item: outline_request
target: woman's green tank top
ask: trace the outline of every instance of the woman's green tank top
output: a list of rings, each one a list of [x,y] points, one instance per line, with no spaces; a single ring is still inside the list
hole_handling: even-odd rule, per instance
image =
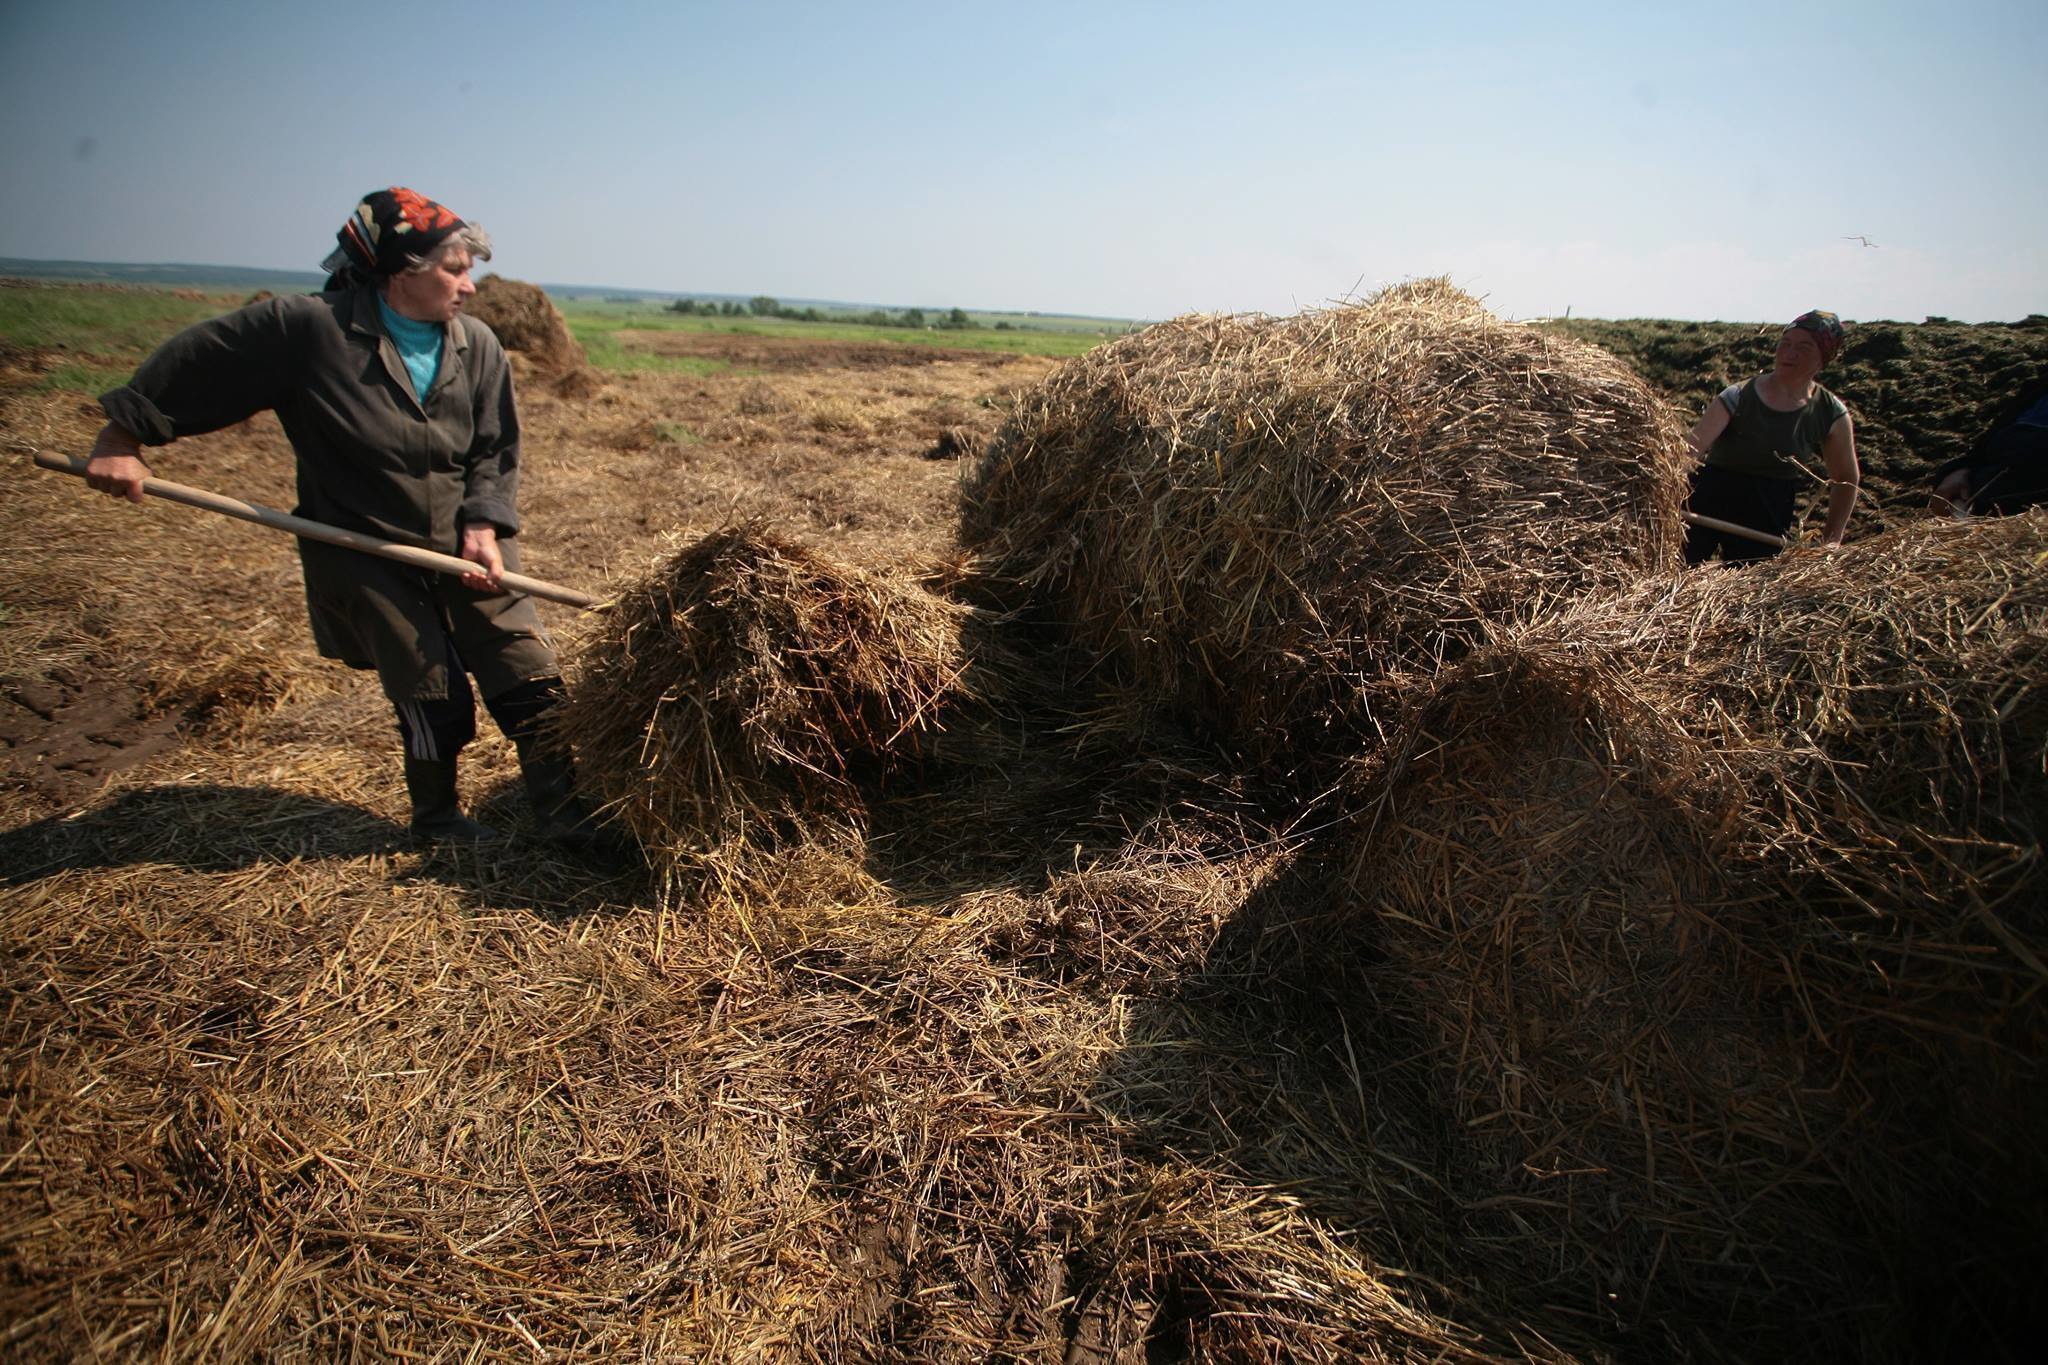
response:
[[[1731,413],[1729,424],[1710,449],[1706,463],[1730,471],[1762,477],[1791,480],[1825,477],[1821,453],[1827,434],[1847,410],[1843,402],[1817,384],[1812,397],[1798,409],[1786,413],[1769,407],[1757,393],[1755,378],[1738,387],[1732,386],[1717,398]]]

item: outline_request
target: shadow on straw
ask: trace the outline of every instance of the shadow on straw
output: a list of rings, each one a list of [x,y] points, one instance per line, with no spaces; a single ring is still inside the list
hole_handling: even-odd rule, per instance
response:
[[[466,888],[492,903],[525,906],[545,918],[620,911],[643,900],[647,876],[644,866],[611,866],[547,844],[518,827],[524,814],[511,786],[484,799],[477,814],[499,826],[506,838],[475,846],[414,849],[406,826],[350,804],[266,787],[199,784],[151,786],[132,790],[82,814],[52,817],[0,834],[0,886],[24,885],[66,871],[166,865],[198,873],[226,873],[264,865],[403,857],[392,869],[394,881],[432,881]]]

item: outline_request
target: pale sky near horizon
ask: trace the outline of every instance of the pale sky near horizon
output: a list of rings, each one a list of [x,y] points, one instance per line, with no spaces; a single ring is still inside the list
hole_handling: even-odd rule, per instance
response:
[[[314,269],[361,192],[407,183],[491,230],[502,274],[550,283],[1154,318],[1195,311],[1293,312],[1410,277],[1447,274],[1502,315],[1781,320],[1814,306],[1853,318],[2008,320],[2048,310],[2047,4],[1338,4],[690,3],[301,4],[239,0],[0,0],[0,256]]]

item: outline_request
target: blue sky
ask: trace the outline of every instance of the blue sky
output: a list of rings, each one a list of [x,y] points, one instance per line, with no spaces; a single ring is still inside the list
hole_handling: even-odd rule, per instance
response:
[[[644,3],[427,5],[0,0],[0,255],[313,268],[362,191],[407,183],[490,228],[503,274],[560,283],[1147,317],[1220,310],[1295,311],[1416,275],[1448,274],[1504,316],[1585,315],[1778,320],[1818,305],[1852,318],[2005,320],[2048,310],[2047,4],[1180,4]]]

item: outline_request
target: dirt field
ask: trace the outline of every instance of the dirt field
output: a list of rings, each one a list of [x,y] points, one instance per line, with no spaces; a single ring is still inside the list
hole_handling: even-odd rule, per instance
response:
[[[475,852],[412,852],[394,722],[373,681],[313,655],[291,544],[276,533],[158,502],[131,508],[28,464],[28,447],[83,455],[100,418],[89,395],[44,383],[69,353],[0,352],[0,518],[0,1100],[0,1340],[12,1358],[881,1360],[1653,1360],[1714,1350],[1614,1293],[1566,1302],[1507,1273],[1483,1229],[1517,1213],[1444,1183],[1448,1119],[1403,1079],[1418,1040],[1376,1007],[1371,933],[1331,932],[1344,861],[1317,809],[1276,817],[1196,753],[1067,751],[883,804],[856,855],[801,854],[730,899],[677,902],[646,872],[585,865],[519,838]],[[718,363],[709,373],[628,372],[575,399],[524,373],[526,572],[602,595],[703,532],[752,516],[843,562],[902,569],[954,553],[960,449],[993,433],[1013,396],[1054,369],[1039,357],[702,333],[629,335],[628,345]],[[1915,469],[1976,433],[1911,425],[1907,395],[1937,384],[1954,427],[1993,410],[2004,384],[2048,355],[2041,329],[2000,331],[1997,366],[1906,331],[1889,388],[1840,391],[1873,412],[1871,528],[1918,504]],[[163,452],[157,474],[288,510],[291,454],[269,415]],[[463,769],[467,803],[517,836],[530,830],[510,748],[485,721]],[[1681,400],[1768,357],[1719,334],[1644,369]],[[566,654],[588,624],[543,603]]]

